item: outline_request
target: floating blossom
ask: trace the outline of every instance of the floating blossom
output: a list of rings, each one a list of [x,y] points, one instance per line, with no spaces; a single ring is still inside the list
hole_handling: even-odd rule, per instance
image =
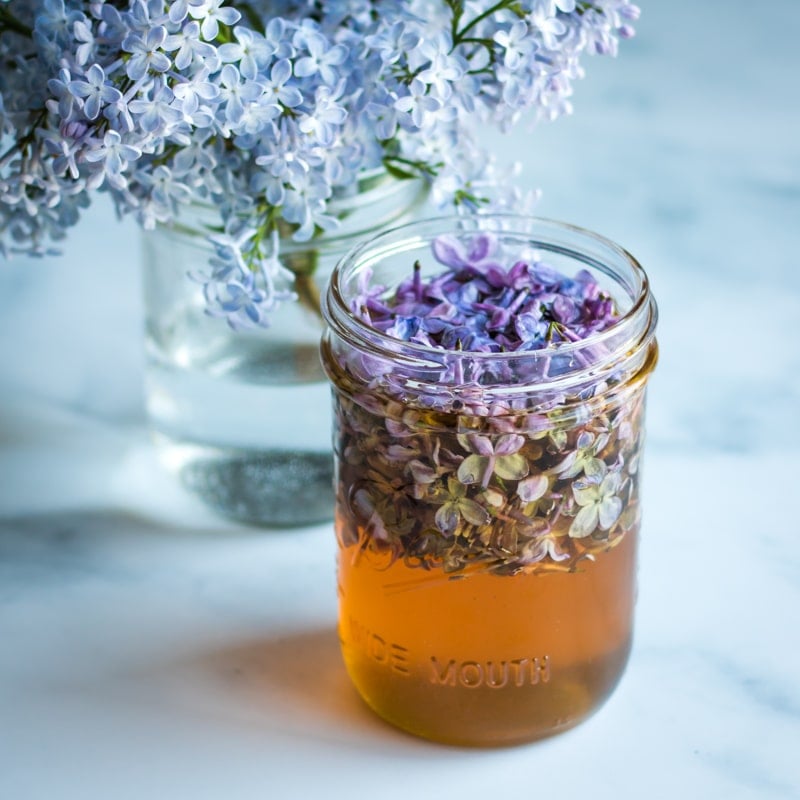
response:
[[[544,262],[516,260],[509,268],[500,264],[496,237],[488,233],[478,233],[469,237],[440,236],[433,243],[432,250],[436,260],[449,268],[422,283],[416,267],[411,279],[400,284],[392,296],[381,296],[380,290],[366,284],[351,305],[356,315],[363,309],[370,309],[370,324],[387,335],[437,348],[482,352],[509,352],[535,350],[553,344],[573,342],[613,325],[617,317],[611,298],[603,292],[588,272],[580,272],[573,278],[566,277]],[[580,471],[585,457],[574,454],[574,461],[562,468]],[[593,456],[603,445],[590,437],[584,447],[594,444]]]
[[[583,480],[575,482],[572,489],[575,501],[580,508],[569,529],[569,535],[573,538],[584,538],[593,533],[598,526],[604,531],[608,531],[618,519],[622,510],[622,500],[618,497],[621,481],[619,473],[608,469],[601,461]]]
[[[519,452],[525,442],[524,437],[513,434],[507,434],[500,437],[494,443],[490,438],[473,434],[459,436],[459,441],[470,453],[461,463],[457,472],[459,480],[464,484],[478,483],[484,487],[488,486],[489,481],[494,473],[503,480],[519,480],[528,474],[528,465],[524,457]]]
[[[467,490],[465,485],[461,482],[450,477],[447,481],[447,488],[444,494],[446,498],[435,512],[435,524],[439,531],[448,535],[455,533],[463,519],[466,523],[478,526],[486,525],[490,519],[489,513],[476,501],[466,496]]]

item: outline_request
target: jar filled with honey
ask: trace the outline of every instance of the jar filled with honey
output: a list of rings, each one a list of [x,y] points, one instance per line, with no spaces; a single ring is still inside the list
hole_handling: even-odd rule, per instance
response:
[[[426,738],[459,745],[493,746],[534,740],[572,727],[599,708],[623,674],[631,645],[640,513],[639,483],[645,385],[656,361],[656,307],[643,269],[624,249],[586,230],[537,218],[497,215],[427,220],[388,231],[352,250],[334,270],[324,306],[328,327],[322,343],[322,360],[333,387],[340,640],[348,674],[365,701],[388,722]]]

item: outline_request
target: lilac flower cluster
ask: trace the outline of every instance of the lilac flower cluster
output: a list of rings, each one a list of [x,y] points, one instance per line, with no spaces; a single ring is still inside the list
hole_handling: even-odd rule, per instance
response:
[[[280,264],[274,232],[287,227],[302,241],[338,224],[329,211],[330,199],[354,190],[359,174],[381,166],[397,177],[426,177],[432,181],[434,199],[472,210],[490,197],[491,161],[477,154],[469,133],[476,119],[508,127],[529,110],[534,118],[552,119],[570,110],[571,82],[582,75],[580,59],[584,53],[615,54],[618,40],[630,36],[639,10],[627,0],[474,0],[414,0],[252,1],[227,4],[222,0],[3,0],[0,15],[0,251],[44,253],[75,224],[96,190],[110,193],[120,213],[135,215],[144,228],[174,221],[193,202],[218,207],[222,219],[213,243],[215,256],[203,278],[209,309],[236,324],[265,325],[273,305],[292,296],[292,276]]]
[[[403,415],[395,415],[390,404],[380,407],[343,392],[335,395],[336,423],[335,450],[339,461],[337,495],[337,532],[343,546],[386,555],[410,565],[453,573],[479,569],[502,575],[545,570],[572,571],[582,559],[593,559],[636,532],[639,525],[638,466],[642,437],[642,394],[639,389],[624,405],[608,404],[601,412],[576,425],[554,419],[546,426],[531,430],[475,429],[475,419],[461,415],[448,424],[441,417],[436,425],[407,409]]]
[[[394,338],[440,349],[476,352],[521,352],[537,350],[562,342],[580,341],[614,323],[617,316],[612,298],[602,290],[589,272],[583,269],[570,279],[541,260],[517,260],[510,266],[504,266],[500,258],[497,237],[482,232],[466,241],[453,236],[440,236],[433,243],[434,257],[448,269],[430,279],[422,280],[420,263],[416,262],[412,277],[399,285],[389,298],[383,286],[369,286],[369,276],[364,274],[362,290],[352,303],[352,310],[372,327]]]

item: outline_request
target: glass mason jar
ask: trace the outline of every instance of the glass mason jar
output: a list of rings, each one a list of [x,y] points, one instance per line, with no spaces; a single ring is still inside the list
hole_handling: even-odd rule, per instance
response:
[[[212,253],[204,232],[218,222],[213,208],[196,207],[191,221],[145,233],[143,273],[146,336],[145,394],[147,414],[164,462],[178,475],[182,484],[218,513],[243,522],[267,526],[295,526],[323,521],[333,516],[332,461],[330,442],[330,407],[327,384],[319,362],[319,340],[323,328],[318,296],[337,260],[357,241],[388,225],[412,219],[428,194],[421,182],[396,180],[381,171],[365,175],[352,195],[334,198],[329,211],[341,219],[340,228],[301,244],[288,239],[281,242],[281,262],[300,276],[296,290],[302,300],[285,303],[274,312],[269,329],[233,331],[224,321],[207,315],[201,285],[187,277],[187,273],[202,271]]]
[[[348,673],[364,700],[387,721],[422,737],[463,745],[501,745],[536,739],[569,728],[588,716],[609,696],[623,672],[631,646],[640,504],[639,489],[645,384],[656,362],[656,307],[643,269],[624,249],[586,230],[542,219],[496,216],[422,221],[388,231],[352,250],[334,270],[323,309],[329,326],[322,343],[323,363],[333,387],[340,640]],[[609,327],[586,338],[527,352],[486,353],[439,349],[389,337],[366,324],[357,312],[365,282],[393,288],[408,277],[416,260],[423,278],[442,272],[431,256],[431,244],[441,233],[458,237],[467,252],[481,231],[492,230],[508,264],[533,256],[568,276],[586,269],[615,303],[618,319]]]

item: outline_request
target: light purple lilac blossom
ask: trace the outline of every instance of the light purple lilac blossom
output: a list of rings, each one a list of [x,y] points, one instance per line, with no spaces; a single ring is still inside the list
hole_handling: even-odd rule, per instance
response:
[[[290,279],[276,269],[272,233],[282,221],[292,226],[296,240],[306,240],[337,224],[327,208],[332,197],[353,191],[362,172],[383,166],[396,176],[421,176],[431,180],[434,200],[471,211],[480,205],[525,210],[526,199],[516,190],[500,191],[493,160],[477,152],[470,133],[477,121],[508,128],[526,114],[532,119],[553,119],[571,110],[572,81],[582,76],[581,58],[585,53],[616,54],[618,39],[630,36],[639,9],[627,0],[476,0],[470,3],[420,0],[334,0],[320,4],[297,0],[254,1],[240,6],[220,0],[1,0],[0,11],[0,215],[0,253],[44,253],[75,224],[97,190],[111,195],[120,214],[133,214],[145,229],[174,221],[191,204],[201,202],[218,207],[229,244],[203,277],[210,310],[237,325],[265,325],[275,304],[292,296]]]
[[[436,260],[448,268],[431,278],[422,279],[420,263],[415,264],[413,274],[388,295],[384,286],[369,286],[368,279],[352,302],[351,310],[376,330],[398,339],[438,349],[488,353],[533,351],[561,343],[579,341],[612,325],[618,318],[612,298],[603,291],[588,271],[580,270],[572,277],[567,277],[543,261],[534,259],[518,260],[509,265],[503,264],[496,237],[488,233],[480,233],[467,240],[451,236],[441,236],[434,241],[432,250]]]

